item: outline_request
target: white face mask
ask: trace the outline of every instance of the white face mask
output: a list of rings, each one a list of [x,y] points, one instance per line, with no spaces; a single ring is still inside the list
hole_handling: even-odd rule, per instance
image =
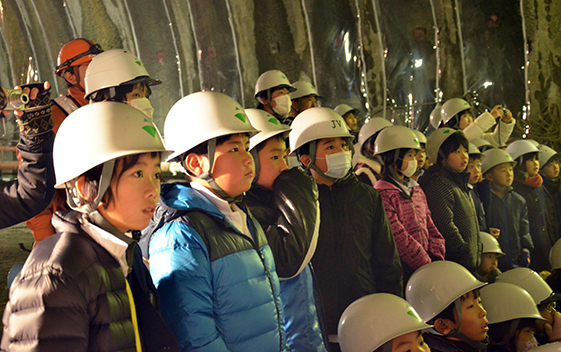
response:
[[[151,122],[153,122],[153,118],[154,108],[152,107],[150,102],[148,98],[136,98],[138,99],[129,100],[127,104],[133,107],[142,112],[148,117]]]
[[[339,179],[345,176],[351,168],[352,154],[349,150],[342,152],[326,155],[325,158],[315,158],[318,159],[325,159],[327,166],[327,172],[324,172],[325,175],[331,177],[335,179]]]
[[[289,96],[290,95],[284,94],[286,95],[280,95],[273,99],[274,100],[276,104],[273,108],[274,112],[283,117],[287,115],[291,110],[292,102]]]
[[[517,346],[517,349],[521,352],[527,352],[537,347],[538,347],[538,343],[535,337],[533,337],[533,338],[527,341],[523,346]],[[518,345],[518,343],[516,344]]]
[[[417,168],[417,160],[410,160],[409,159],[407,168],[405,170],[401,171],[406,177],[410,177],[416,172]]]

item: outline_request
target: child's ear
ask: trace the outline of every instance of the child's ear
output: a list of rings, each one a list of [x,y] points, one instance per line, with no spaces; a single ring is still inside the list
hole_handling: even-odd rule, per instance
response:
[[[204,173],[204,169],[205,159],[204,157],[198,154],[194,153],[191,153],[186,156],[184,163],[187,170],[188,171],[196,176],[199,176]]]
[[[300,156],[300,160],[305,167],[307,167],[310,163],[311,159],[310,159],[309,155],[303,154],[305,155]]]
[[[485,173],[483,176],[487,181],[492,182],[493,182],[493,178],[491,173],[489,172]]]
[[[440,334],[447,335],[453,330],[457,328],[456,324],[448,319],[446,319],[438,318],[434,323],[434,327]]]
[[[78,177],[75,182],[75,189],[77,193],[77,196],[89,202],[92,199],[87,199],[87,197],[85,193],[85,189],[84,189],[86,181],[86,177],[82,175],[83,176]]]

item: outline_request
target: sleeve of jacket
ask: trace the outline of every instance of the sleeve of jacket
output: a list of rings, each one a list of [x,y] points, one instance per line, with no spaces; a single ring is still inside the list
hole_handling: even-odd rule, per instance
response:
[[[501,145],[505,145],[514,129],[517,121],[513,118],[509,124],[503,122],[499,119],[498,125],[492,133],[487,133],[483,134],[483,138],[488,141],[493,145],[499,148]]]
[[[520,233],[521,239],[520,237],[521,248],[523,249],[525,248],[529,250],[533,250],[534,246],[532,238],[529,230],[528,209],[525,203],[521,210],[520,217]]]
[[[192,227],[180,222],[173,222],[165,225],[155,234],[150,244],[150,272],[160,298],[162,317],[174,334],[182,351],[227,351],[226,345],[218,333],[213,314],[213,295],[211,269],[207,249],[202,239]]]
[[[421,244],[413,237],[409,233],[403,224],[401,219],[402,217],[406,220],[405,214],[398,214],[395,203],[399,201],[398,200],[390,196],[390,192],[384,192],[382,189],[380,192],[383,202],[385,210],[395,241],[395,242],[401,261],[407,264],[411,268],[415,270],[431,262],[430,257]],[[409,214],[409,217],[414,217],[414,214]],[[394,193],[398,197],[402,197],[398,194]]]
[[[453,193],[445,189],[442,189],[441,185],[432,182],[425,184],[424,190],[431,213],[433,222],[443,237],[445,241],[446,258],[457,262],[470,270],[475,269],[472,264],[470,248],[469,244],[463,239],[457,227],[454,223],[454,217],[453,210],[454,198]]]
[[[378,292],[390,293],[403,297],[403,277],[402,268],[395,242],[381,196],[375,189],[370,187],[371,191],[373,217],[374,221],[372,231],[372,260],[371,264],[376,280],[376,285]]]
[[[3,319],[4,330],[0,351],[87,351],[90,324],[89,317],[89,304],[85,298],[86,294],[80,289],[80,285],[74,280],[69,280],[61,276],[60,268],[44,269],[29,276],[24,280],[16,280],[11,288],[10,299],[6,306]]]
[[[290,278],[296,276],[306,267],[315,251],[319,233],[320,216],[319,211],[318,190],[315,182],[298,168],[293,168],[281,173],[276,179],[273,184],[274,207],[278,210],[280,215],[275,223],[268,226],[265,231],[269,244],[273,252],[277,273],[280,278]]]
[[[484,133],[497,123],[493,115],[488,112],[484,112],[473,121],[473,123],[466,127],[463,131],[467,139],[470,141],[474,139],[481,138],[484,136]]]
[[[22,163],[18,170],[17,180],[0,185],[0,204],[2,204],[2,211],[0,211],[0,228],[8,227],[29,219],[38,214],[49,206],[54,194],[54,185],[55,181],[52,154],[52,150],[54,135],[52,131],[38,136],[29,136],[22,134],[17,148],[22,158]]]

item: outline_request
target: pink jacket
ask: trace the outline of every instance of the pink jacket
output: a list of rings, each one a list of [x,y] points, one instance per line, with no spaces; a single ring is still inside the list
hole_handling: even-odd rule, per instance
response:
[[[415,270],[426,264],[430,263],[433,259],[444,260],[445,252],[444,238],[433,223],[424,192],[420,186],[413,187],[411,198],[399,187],[389,182],[381,180],[375,182],[375,187],[381,194],[387,215],[393,233],[400,258],[402,262],[408,265],[411,269]]]

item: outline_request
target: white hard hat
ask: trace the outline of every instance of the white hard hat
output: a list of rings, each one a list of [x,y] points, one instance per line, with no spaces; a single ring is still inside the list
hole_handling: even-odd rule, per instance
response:
[[[400,149],[413,149],[420,150],[420,143],[415,133],[410,129],[404,126],[389,126],[381,131],[376,139],[374,146],[374,155],[382,154],[388,151]]]
[[[60,126],[55,139],[53,149],[53,157],[56,179],[56,188],[65,188],[65,183],[76,178],[95,167],[117,158],[129,155],[152,152],[160,152],[167,154],[163,141],[157,128],[146,117],[142,112],[126,104],[115,102],[99,102],[84,106],[69,115]]]
[[[483,246],[482,254],[489,253],[495,253],[499,255],[497,256],[504,256],[505,254],[501,249],[499,242],[490,234],[486,232],[482,232],[478,233],[480,234],[480,239]]]
[[[531,352],[560,352],[561,350],[561,342],[552,342],[554,343],[550,343],[538,346],[539,347],[532,348]]]
[[[291,84],[284,73],[278,70],[270,70],[261,74],[258,79],[255,86],[255,98],[261,92],[268,90],[272,88],[287,88],[291,92],[295,90],[295,89]]]
[[[420,144],[426,144],[427,140],[427,137],[420,131],[416,130],[412,130],[416,135],[418,139]]]
[[[430,325],[425,324],[410,304],[398,296],[385,293],[377,293],[362,297],[350,304],[345,310],[341,316],[338,327],[338,340],[342,352],[371,352],[395,338],[411,332],[428,329]]]
[[[491,148],[491,149],[496,147],[490,143],[490,142],[482,138],[477,138],[469,141],[474,144],[478,149],[482,150],[483,148],[487,148],[487,149]]]
[[[280,123],[274,116],[261,109],[245,109],[246,114],[250,121],[251,125],[261,131],[250,138],[250,151],[259,144],[274,136],[281,134],[287,135],[291,129],[290,126]]]
[[[440,148],[445,141],[450,137],[455,134],[459,134],[465,137],[464,131],[453,129],[454,128],[443,127],[445,128],[440,128],[434,131],[427,139],[426,149],[427,155],[432,162],[436,163],[438,155]]]
[[[530,141],[526,140],[517,140],[508,145],[506,151],[511,155],[513,160],[515,160],[522,156],[526,154],[533,153],[539,153],[539,149],[537,148],[535,144]]]
[[[435,107],[431,112],[429,118],[430,124],[435,128],[433,129],[438,129],[440,124],[441,118],[441,113],[442,105],[441,103],[437,103]]]
[[[441,120],[442,124],[446,124],[448,122],[457,114],[463,111],[468,110],[472,108],[467,101],[459,98],[454,98],[447,101],[442,105],[441,112]]]
[[[174,104],[167,115],[164,127],[164,133],[166,144],[175,152],[168,157],[168,161],[172,161],[179,156],[206,141],[215,138],[232,134],[245,133],[253,133],[258,131],[251,124],[243,108],[232,98],[222,93],[211,91],[204,91],[191,94],[181,99]]]
[[[550,262],[552,269],[553,270],[560,269],[561,267],[561,240],[557,240],[555,244],[552,247],[550,251]]]
[[[539,152],[538,156],[539,160],[540,169],[544,167],[550,160],[552,157],[558,154],[556,151],[549,147],[545,145],[542,144],[538,146]]]
[[[343,116],[349,112],[353,112],[356,116],[359,113],[359,109],[357,109],[353,108],[346,104],[338,104],[333,110],[342,116]]]
[[[533,318],[541,320],[545,320],[540,314],[531,296],[527,291],[520,287],[509,283],[500,282],[496,282],[481,289],[480,293],[482,304],[487,313],[488,324],[494,324],[524,318]]]
[[[293,100],[304,97],[309,96],[314,96],[318,98],[321,98],[317,92],[315,88],[310,82],[304,81],[298,81],[294,83],[293,82],[292,87],[296,89],[290,93],[289,94],[291,100]]]
[[[477,280],[466,268],[459,264],[451,261],[435,261],[421,267],[413,273],[407,284],[405,294],[406,299],[415,309],[426,323],[434,318],[459,298],[466,294],[487,284]]]
[[[469,142],[468,145],[468,155],[471,156],[480,156],[480,160],[483,161],[483,160],[485,157],[485,156],[473,143]]]
[[[374,117],[369,120],[362,126],[359,132],[358,137],[358,142],[359,148],[362,154],[363,147],[365,147],[365,142],[371,137],[386,127],[393,126],[391,122],[383,118],[379,117]]]
[[[561,295],[558,294],[554,294],[550,287],[541,277],[538,273],[528,268],[513,268],[503,273],[496,278],[496,282],[510,283],[518,286],[527,291],[532,297],[536,305],[542,304],[545,301],[556,301],[561,299]]]
[[[291,153],[294,155],[298,148],[308,143],[319,139],[340,137],[345,138],[352,138],[352,137],[343,118],[337,113],[331,109],[324,107],[313,107],[299,114],[293,121],[291,125],[292,129],[289,134],[289,141]]]
[[[95,56],[89,64],[84,78],[85,88],[85,99],[90,99],[94,93],[105,88],[116,87],[125,84],[129,84],[145,82],[149,85],[161,84],[163,82],[151,78],[142,63],[129,51],[122,49],[113,49],[101,53]]]
[[[484,174],[492,168],[500,164],[510,162],[514,168],[517,163],[508,152],[498,148],[495,148],[486,150],[483,154],[486,157],[482,160],[481,167],[482,174]]]

